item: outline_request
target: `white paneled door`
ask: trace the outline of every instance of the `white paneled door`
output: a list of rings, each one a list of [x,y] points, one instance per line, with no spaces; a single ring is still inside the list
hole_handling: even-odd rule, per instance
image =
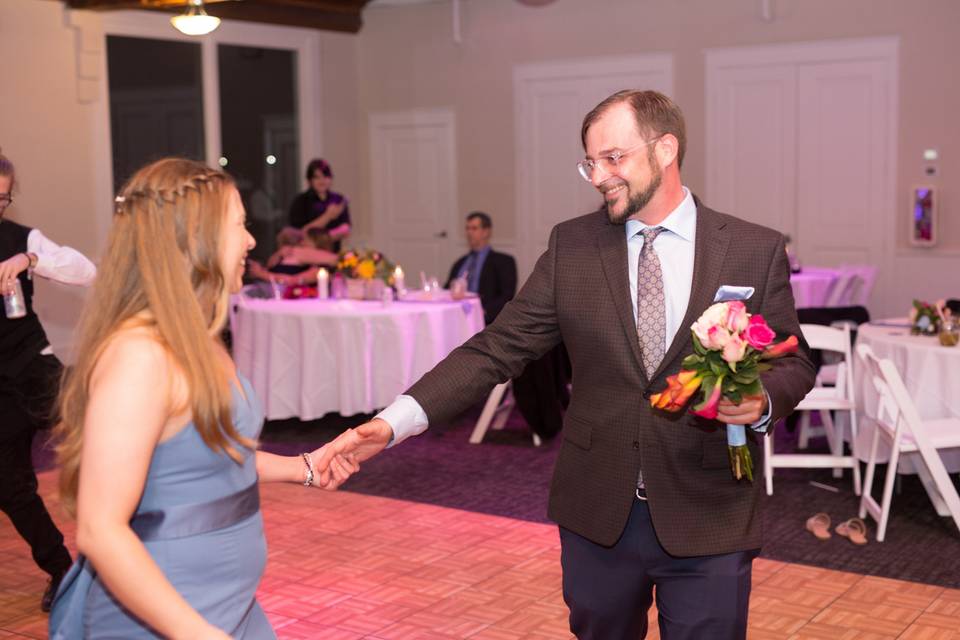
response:
[[[706,205],[794,236],[796,142],[796,72],[792,64],[762,65],[734,65],[719,67],[708,77],[708,116]]]
[[[552,227],[559,222],[597,209],[603,202],[597,191],[578,175],[575,164],[584,156],[579,134],[585,114],[606,97],[621,89],[652,89],[672,94],[672,56],[663,53],[620,58],[605,58],[523,65],[514,69],[517,188],[516,219],[525,221],[518,225],[519,236],[517,257],[521,280],[529,274],[538,256],[545,250]]]
[[[438,277],[442,285],[457,248],[454,230],[460,219],[457,213],[456,185],[455,120],[452,111],[447,108],[371,114],[370,133],[374,218],[377,222],[375,236],[380,247],[392,261],[402,265],[408,288],[418,287],[420,272]]]
[[[810,265],[873,264],[890,270],[887,248],[893,246],[892,232],[896,226],[896,163],[898,39],[892,37],[710,50],[707,54],[707,165],[706,204],[791,235],[802,263]],[[872,302],[881,309],[894,292],[885,290],[882,276]]]
[[[885,254],[885,232],[894,229],[896,215],[894,183],[888,176],[889,168],[895,161],[895,136],[890,134],[892,118],[891,104],[896,94],[891,92],[891,73],[895,73],[895,60],[858,59],[847,61],[831,61],[799,66],[797,76],[797,119],[799,136],[797,146],[797,228],[798,247],[812,264],[880,264]]]

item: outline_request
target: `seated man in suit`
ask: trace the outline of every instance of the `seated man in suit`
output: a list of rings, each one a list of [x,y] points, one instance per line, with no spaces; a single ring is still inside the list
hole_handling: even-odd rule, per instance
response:
[[[446,285],[449,289],[454,278],[463,277],[467,279],[469,291],[479,293],[487,326],[492,323],[506,303],[515,296],[517,284],[517,269],[514,257],[492,250],[489,243],[492,232],[492,220],[488,214],[475,210],[466,217],[466,235],[471,252],[457,260],[451,269]],[[540,358],[529,363],[518,377],[513,379],[517,407],[532,431],[543,439],[549,439],[561,430],[562,414],[568,403],[567,383],[570,375],[567,355],[562,342]]]
[[[478,211],[469,213],[466,220],[466,234],[470,252],[457,260],[452,267],[445,287],[449,289],[453,280],[459,277],[466,278],[468,291],[479,294],[486,324],[491,324],[505,304],[516,294],[517,274],[516,262],[512,256],[494,251],[489,244],[492,231],[492,220],[488,214]]]

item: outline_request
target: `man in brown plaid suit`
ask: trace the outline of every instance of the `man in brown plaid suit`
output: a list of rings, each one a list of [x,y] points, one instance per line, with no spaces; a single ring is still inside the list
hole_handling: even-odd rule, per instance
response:
[[[724,400],[716,422],[651,409],[649,401],[692,350],[689,327],[715,299],[721,287],[737,292],[751,313],[760,313],[779,334],[800,335],[782,234],[706,208],[681,184],[680,171],[685,149],[685,128],[681,111],[668,97],[653,91],[621,91],[602,102],[585,117],[581,133],[586,157],[579,165],[580,174],[604,194],[605,208],[557,225],[529,280],[493,323],[448,356],[373,421],[343,434],[319,466],[337,451],[354,451],[361,460],[426,428],[429,423],[446,421],[483,397],[497,383],[518,375],[525,365],[563,340],[573,364],[573,390],[550,494],[549,514],[560,526],[564,597],[569,607],[571,630],[580,638],[607,640],[643,638],[655,585],[661,634],[666,640],[745,638],[752,562],[761,547],[760,482],[734,481],[728,464],[724,423],[750,425],[748,445],[756,461],[761,455],[758,432],[789,413],[813,385],[815,372],[804,352],[781,358],[762,378],[764,392],[737,405]]]

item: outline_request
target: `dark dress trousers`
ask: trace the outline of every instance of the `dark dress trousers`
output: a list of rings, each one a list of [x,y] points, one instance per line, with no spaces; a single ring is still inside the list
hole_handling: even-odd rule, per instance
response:
[[[477,292],[481,300],[486,324],[491,324],[509,300],[514,296],[517,286],[517,269],[515,259],[510,255],[490,250],[485,260],[482,268]],[[468,253],[457,260],[452,267],[445,286],[448,289],[452,280],[456,278],[462,265],[469,258]]]
[[[17,275],[22,287],[27,314],[23,318],[10,319],[0,312],[0,511],[7,515],[18,532],[30,546],[33,558],[37,565],[52,576],[62,575],[72,562],[61,533],[57,528],[38,493],[38,482],[33,465],[31,448],[35,433],[53,424],[62,366],[55,356],[41,353],[50,344],[32,304],[33,283],[25,271]],[[28,238],[32,229],[4,219],[0,224],[0,262],[28,250]]]
[[[407,391],[424,409],[431,424],[443,422],[485,396],[494,385],[518,375],[525,365],[564,341],[573,366],[572,397],[564,419],[563,442],[556,462],[547,514],[563,528],[599,545],[612,546],[621,537],[634,506],[637,477],[642,466],[651,523],[664,550],[673,557],[703,556],[759,549],[762,535],[758,511],[763,482],[735,482],[729,468],[724,426],[717,422],[651,410],[648,397],[665,386],[666,377],[677,372],[684,357],[693,351],[689,326],[711,305],[719,285],[753,286],[756,292],[746,303],[749,313],[761,313],[775,332],[800,336],[783,236],[778,232],[711,210],[698,202],[693,283],[687,313],[652,380],[644,372],[632,308],[624,227],[610,224],[603,210],[558,224],[551,233],[548,247],[518,295],[506,305],[494,323],[462,345]],[[814,371],[804,350],[777,360],[772,370],[761,374],[775,420],[788,415],[814,384]],[[759,470],[762,452],[757,435],[749,431],[748,443]]]

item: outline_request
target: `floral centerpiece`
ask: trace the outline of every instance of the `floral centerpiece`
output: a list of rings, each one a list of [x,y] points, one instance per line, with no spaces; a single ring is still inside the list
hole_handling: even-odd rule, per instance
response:
[[[909,315],[911,326],[911,334],[916,335],[936,335],[944,316],[945,300],[939,300],[934,304],[914,299]]]
[[[774,346],[775,333],[759,314],[750,315],[741,301],[718,302],[709,307],[691,327],[694,352],[683,360],[680,373],[667,378],[667,388],[651,397],[650,402],[654,408],[670,412],[680,412],[698,390],[702,391],[702,399],[691,407],[690,413],[708,419],[716,419],[721,397],[738,404],[744,396],[758,396],[762,391],[759,375],[772,367],[765,360],[778,357],[796,351],[799,339],[793,335]],[[746,425],[726,425],[729,457],[734,477],[738,480],[745,476],[749,481],[753,480],[753,464],[749,450],[746,445]]]
[[[361,251],[354,249],[349,249],[340,254],[336,269],[336,273],[346,278],[346,294],[348,298],[357,299],[381,299],[385,287],[394,285],[394,265],[379,251],[368,249]]]
[[[341,253],[336,268],[336,272],[347,278],[366,280],[380,279],[389,286],[393,286],[393,275],[395,266],[379,251],[367,249],[360,251],[350,249]]]

